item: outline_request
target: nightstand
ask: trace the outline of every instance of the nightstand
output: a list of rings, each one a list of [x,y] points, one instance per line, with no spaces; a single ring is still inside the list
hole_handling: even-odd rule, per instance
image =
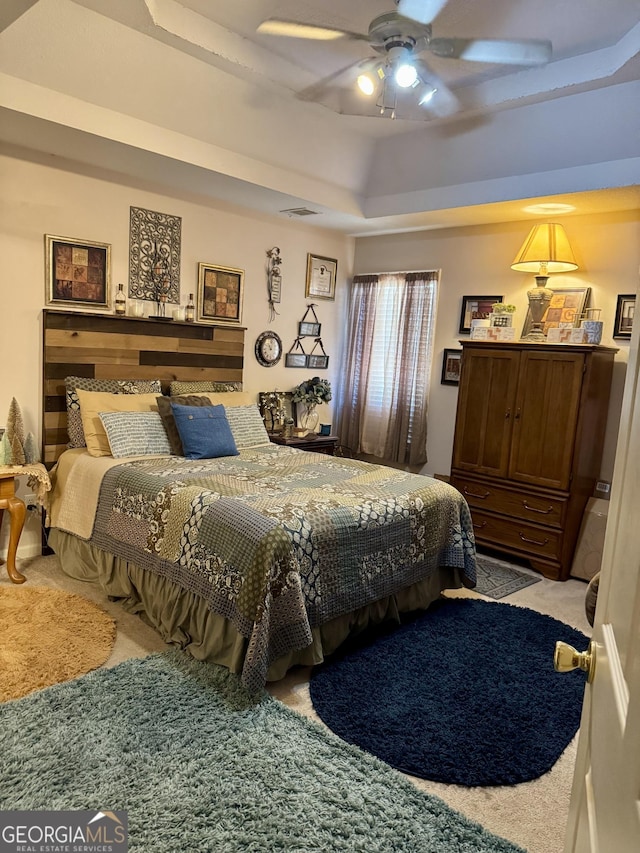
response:
[[[285,438],[281,435],[275,435],[271,434],[269,439],[274,443],[303,450],[326,454],[327,455],[334,455],[334,451],[339,439],[337,435],[325,435],[315,434],[310,438],[299,436],[294,436],[289,438]]]
[[[51,484],[47,471],[41,463],[35,463],[22,466],[0,466],[0,527],[5,509],[9,511],[10,518],[10,534],[6,565],[8,575],[12,582],[18,584],[24,583],[26,579],[18,570],[15,563],[17,550],[26,515],[26,509],[24,501],[15,495],[15,486],[16,478],[20,476],[28,476],[30,487],[43,494],[51,488]]]

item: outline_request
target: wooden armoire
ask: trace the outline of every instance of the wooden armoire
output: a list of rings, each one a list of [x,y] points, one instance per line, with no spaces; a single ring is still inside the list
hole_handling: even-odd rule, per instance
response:
[[[565,345],[464,341],[454,442],[451,483],[464,494],[471,511],[477,544],[527,559],[532,567],[550,579],[567,580],[584,511],[599,476],[614,358],[617,348],[588,345]]]

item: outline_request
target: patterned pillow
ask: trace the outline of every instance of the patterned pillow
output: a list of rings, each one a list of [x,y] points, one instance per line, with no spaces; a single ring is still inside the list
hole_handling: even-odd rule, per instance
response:
[[[184,450],[184,456],[189,459],[216,458],[224,456],[238,456],[238,451],[222,405],[217,406],[201,407],[184,406],[177,404],[172,404],[172,408]]]
[[[225,408],[225,413],[237,446],[239,450],[269,445],[270,441],[261,415],[256,405],[237,406]]]
[[[100,412],[100,417],[105,429],[113,458],[119,458],[132,456],[161,455],[170,455],[171,449],[160,415],[155,412]]]
[[[67,418],[67,430],[69,438],[69,447],[85,447],[86,443],[82,425],[77,389],[89,391],[98,391],[110,393],[132,394],[147,393],[162,393],[161,380],[125,380],[97,379],[71,376],[65,378]]]
[[[87,450],[91,456],[111,456],[111,451],[109,442],[99,414],[106,412],[157,412],[156,394],[138,394],[132,395],[85,391],[79,388],[77,392],[80,405],[80,409]]]
[[[211,401],[207,396],[201,395],[196,396],[192,395],[185,395],[170,398],[163,396],[157,397],[158,410],[171,447],[171,450],[174,455],[183,456],[184,452],[183,447],[172,410],[172,403],[187,406],[211,406]]]
[[[188,381],[172,381],[170,384],[169,394],[172,396],[191,394],[199,392],[215,392],[242,391],[242,381],[234,382]]]

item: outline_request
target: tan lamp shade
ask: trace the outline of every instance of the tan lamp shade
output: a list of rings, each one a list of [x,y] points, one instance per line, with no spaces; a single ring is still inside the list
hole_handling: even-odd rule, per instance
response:
[[[513,270],[535,273],[541,273],[545,275],[573,270],[578,268],[568,238],[562,225],[553,223],[545,223],[534,226],[522,245],[511,266]]]

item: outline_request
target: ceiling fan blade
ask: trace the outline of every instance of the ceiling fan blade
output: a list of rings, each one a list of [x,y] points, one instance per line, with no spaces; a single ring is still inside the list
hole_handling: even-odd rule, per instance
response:
[[[425,24],[431,23],[437,16],[449,0],[400,0],[398,7],[398,13],[404,17]]]
[[[319,40],[332,40],[343,39],[369,41],[368,35],[353,32],[330,27],[312,24],[281,19],[272,18],[266,20],[259,25],[257,29],[258,33],[296,38]]]
[[[459,107],[459,101],[452,91],[446,85],[438,75],[422,60],[417,60],[415,65],[420,81],[427,86],[432,86],[436,90],[432,98],[424,103],[423,108],[431,114],[439,116],[447,115],[456,111]]]
[[[535,65],[547,63],[551,59],[552,51],[551,41],[541,40],[515,40],[447,38],[435,38],[430,41],[429,48],[431,52],[440,57],[461,59],[470,61],[492,63],[523,65]]]
[[[327,91],[330,87],[332,83],[342,77],[344,77],[340,85],[346,85],[350,83],[354,83],[359,73],[374,70],[381,61],[377,59],[366,59],[353,62],[300,91],[296,95],[297,99],[305,101],[315,101],[320,99]]]

